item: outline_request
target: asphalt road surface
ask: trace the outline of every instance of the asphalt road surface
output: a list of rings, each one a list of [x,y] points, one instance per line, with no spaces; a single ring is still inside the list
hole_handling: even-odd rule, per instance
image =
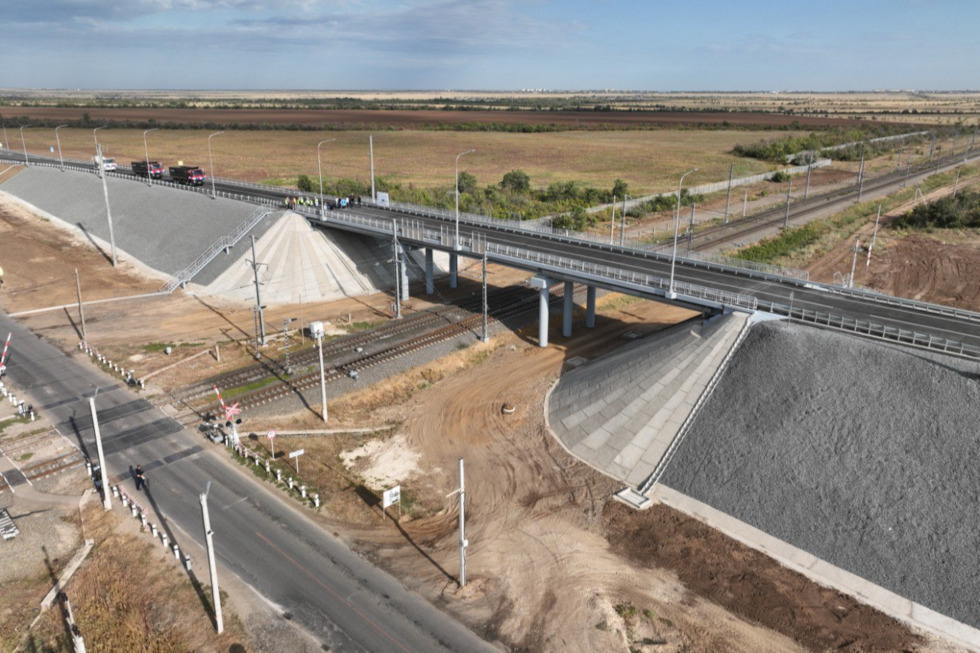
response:
[[[492,651],[497,649],[404,587],[391,576],[375,568],[310,521],[300,509],[228,461],[227,454],[197,434],[186,431],[177,422],[87,362],[70,358],[5,315],[0,313],[0,332],[13,332],[6,382],[21,395],[27,394],[37,411],[48,417],[65,436],[76,439],[83,451],[95,461],[97,457],[88,398],[94,397],[110,477],[121,478],[166,533],[184,549],[190,544],[205,547],[199,496],[211,481],[208,504],[219,568],[234,573],[275,604],[332,651]],[[142,464],[149,485],[144,493],[134,493],[131,469]],[[207,570],[196,569],[197,578],[207,579]]]

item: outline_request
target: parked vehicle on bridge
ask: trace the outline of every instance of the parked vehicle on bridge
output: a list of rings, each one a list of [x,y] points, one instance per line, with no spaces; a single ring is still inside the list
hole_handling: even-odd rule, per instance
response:
[[[202,169],[196,166],[171,166],[169,169],[170,176],[174,182],[186,185],[204,185],[206,176]]]
[[[103,157],[103,169],[106,171],[113,171],[117,170],[117,164],[113,158],[109,157]],[[97,167],[98,163],[98,157],[93,157],[92,161]]]
[[[148,177],[156,179],[162,179],[164,172],[163,166],[158,161],[132,161],[131,166],[133,174],[144,177]]]

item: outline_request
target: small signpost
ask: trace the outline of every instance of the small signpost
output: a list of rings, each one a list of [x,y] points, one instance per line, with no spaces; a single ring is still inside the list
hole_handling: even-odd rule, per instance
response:
[[[386,518],[386,508],[396,503],[397,503],[399,508],[399,520],[401,516],[400,491],[400,485],[397,485],[383,492],[383,518]]]
[[[270,444],[272,456],[273,459],[275,459],[274,440],[276,436],[276,430],[270,430],[267,434],[268,439],[270,440]]]
[[[304,455],[304,449],[299,449],[288,454],[288,458],[296,458],[296,473],[299,474],[299,456]]]

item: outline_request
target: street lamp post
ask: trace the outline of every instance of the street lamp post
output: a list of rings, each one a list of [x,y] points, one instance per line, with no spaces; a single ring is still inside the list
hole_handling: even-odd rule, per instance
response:
[[[8,150],[9,151],[10,150],[10,146],[7,135],[5,124],[4,123],[2,127],[3,131],[3,142],[2,147]]]
[[[150,170],[149,165],[147,142],[146,136],[149,132],[156,131],[157,128],[146,129],[143,133],[144,149],[148,186],[152,185]]]
[[[215,183],[214,170],[213,165],[213,161],[211,151],[211,138],[217,135],[223,134],[223,131],[219,131],[211,134],[208,137],[208,151],[210,171],[212,182],[212,199],[216,199]]]
[[[93,138],[96,150],[97,157],[99,153],[98,151],[99,145],[96,132],[101,129],[107,128],[105,126],[100,126],[93,129]],[[103,177],[103,171],[100,167],[97,171],[98,176]]]
[[[454,249],[460,249],[459,236],[459,199],[458,176],[458,166],[459,160],[463,155],[474,152],[476,149],[470,149],[460,153],[455,158],[455,181],[454,185],[455,195],[455,236]]]
[[[683,181],[687,175],[698,171],[697,167],[684,173],[680,178],[677,195],[677,204],[675,212],[675,226],[673,242],[673,250],[671,262],[671,268],[668,294],[668,298],[672,298],[676,297],[674,290],[674,280],[678,233],[679,227],[679,212],[681,200],[681,196]]]
[[[58,130],[63,127],[68,125],[60,125],[55,128],[56,139],[58,148],[58,150],[61,170],[64,171],[64,164],[60,142],[60,138],[58,134]]]
[[[335,141],[335,138],[321,140],[317,145],[317,155],[319,179],[320,201],[320,215],[323,219],[324,211],[323,182],[321,161],[320,154],[320,146],[325,143]]]
[[[29,161],[26,146],[26,142],[24,136],[23,129],[24,131],[24,126],[20,126],[20,134],[22,139],[22,143],[25,159],[25,166],[29,166]]]

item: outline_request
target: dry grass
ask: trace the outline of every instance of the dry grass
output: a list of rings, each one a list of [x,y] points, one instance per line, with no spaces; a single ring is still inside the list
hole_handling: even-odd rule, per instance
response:
[[[215,634],[208,612],[187,576],[171,554],[149,535],[134,532],[133,524],[124,524],[120,513],[104,513],[99,506],[91,505],[85,516],[86,534],[96,540],[96,546],[66,588],[78,626],[89,650],[174,652],[181,651],[230,651],[237,644],[248,643],[242,625],[234,615],[225,611],[225,632],[220,636]],[[26,651],[60,651],[71,650],[58,603],[44,615],[33,631]],[[201,588],[204,596],[210,597],[209,588]]]
[[[506,172],[520,168],[530,175],[533,187],[543,187],[555,181],[575,181],[610,189],[618,177],[626,180],[635,196],[672,190],[680,173],[692,167],[700,167],[699,178],[708,181],[727,179],[730,163],[736,163],[736,174],[747,175],[772,169],[768,163],[734,157],[729,153],[734,144],[809,132],[666,130],[646,131],[574,131],[533,134],[484,132],[391,131],[374,134],[375,175],[422,187],[452,187],[455,155],[468,149],[477,150],[461,159],[460,168],[475,175],[480,186],[498,183]],[[318,182],[316,143],[329,137],[338,139],[320,147],[325,182],[341,177],[370,182],[368,132],[250,131],[230,131],[211,139],[212,155],[217,176],[255,181],[274,179],[294,180],[301,173]],[[209,174],[207,134],[204,130],[158,130],[147,135],[149,155],[167,166],[182,162],[201,166]],[[123,164],[144,158],[142,130],[106,129],[98,132],[99,141],[110,155]],[[92,130],[62,128],[59,133],[64,157],[91,159],[94,147]],[[48,147],[55,144],[53,129],[24,129],[29,152],[50,155]]]

